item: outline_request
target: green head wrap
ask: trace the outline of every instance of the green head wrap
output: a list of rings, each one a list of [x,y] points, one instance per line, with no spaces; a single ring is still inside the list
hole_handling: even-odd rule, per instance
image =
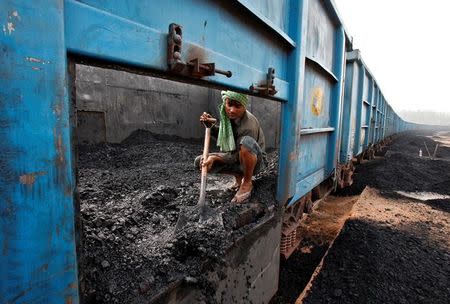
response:
[[[246,108],[248,104],[248,98],[245,94],[238,93],[231,91],[221,91],[222,99],[223,103],[219,106],[220,116],[220,124],[217,142],[217,144],[222,152],[234,151],[236,148],[236,146],[232,130],[231,122],[226,113],[225,106],[227,98],[238,102],[242,104]]]

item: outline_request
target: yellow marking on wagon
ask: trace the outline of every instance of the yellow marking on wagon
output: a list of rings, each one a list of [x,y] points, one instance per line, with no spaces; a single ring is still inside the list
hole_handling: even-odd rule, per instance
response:
[[[318,116],[321,114],[323,107],[323,90],[319,87],[315,87],[312,92],[311,99],[311,109],[314,115]]]

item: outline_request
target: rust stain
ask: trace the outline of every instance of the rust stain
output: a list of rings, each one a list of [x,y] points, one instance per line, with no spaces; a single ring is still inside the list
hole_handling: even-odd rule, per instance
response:
[[[20,183],[27,185],[31,185],[34,184],[35,180],[35,175],[33,174],[25,174],[20,176]]]
[[[64,165],[65,163],[64,153],[64,149],[62,141],[62,135],[60,134],[56,134],[56,129],[55,132],[55,147],[57,155],[56,158],[56,162],[58,166]]]
[[[22,175],[19,178],[21,184],[28,185],[33,185],[35,182],[37,176],[41,176],[46,174],[46,172],[42,172],[42,171],[40,172],[34,172]]]
[[[50,61],[46,61],[39,58],[32,57],[28,56],[29,57],[25,57],[26,60],[30,62],[35,63],[41,64],[43,65],[52,63]]]
[[[65,300],[65,304],[72,304],[73,302],[73,300],[71,296],[66,296]]]
[[[297,156],[298,155],[294,152],[291,152],[289,155],[289,160],[291,161],[295,161]]]
[[[59,103],[58,103],[54,105],[53,109],[55,113],[58,117],[61,116],[62,110],[62,105]]]
[[[14,11],[10,13],[9,12],[7,24],[3,25],[3,31],[5,35],[11,35],[16,29],[16,24],[13,23],[14,20],[14,22],[21,21],[21,17],[19,15],[17,11]]]
[[[30,62],[38,63],[42,63],[42,60],[38,58],[30,57],[26,57],[26,60]]]

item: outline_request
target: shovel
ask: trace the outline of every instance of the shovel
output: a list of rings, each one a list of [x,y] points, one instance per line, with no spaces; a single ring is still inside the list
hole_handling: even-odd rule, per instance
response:
[[[210,220],[220,221],[220,215],[212,211],[206,204],[206,197],[207,175],[208,170],[207,166],[201,166],[201,173],[200,196],[197,205],[191,210],[184,210],[180,213],[175,229],[175,233],[183,229],[186,225],[189,219],[190,218],[195,219],[198,215],[200,223]],[[211,133],[211,128],[216,123],[216,119],[210,117],[207,121],[203,121],[203,125],[205,126],[205,136],[203,149],[202,160],[206,160],[208,158]]]

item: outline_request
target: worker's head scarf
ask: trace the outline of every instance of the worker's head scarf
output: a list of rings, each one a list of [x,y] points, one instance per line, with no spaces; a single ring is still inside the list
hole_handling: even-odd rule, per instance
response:
[[[223,103],[219,106],[220,116],[220,124],[217,142],[217,144],[222,152],[234,151],[236,148],[236,146],[234,138],[230,119],[229,118],[226,113],[225,107],[227,98],[238,102],[247,108],[248,102],[248,98],[246,95],[238,93],[231,91],[222,91],[221,94]]]

